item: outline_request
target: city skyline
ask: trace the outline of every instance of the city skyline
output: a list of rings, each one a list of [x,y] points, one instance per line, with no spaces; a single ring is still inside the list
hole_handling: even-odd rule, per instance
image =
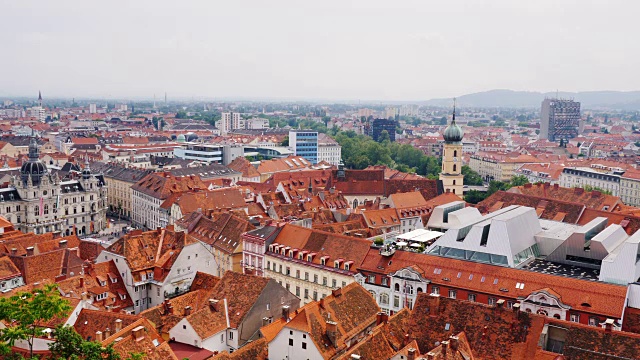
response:
[[[629,43],[626,37],[608,35],[637,33],[637,26],[632,17],[639,5],[629,1],[581,3],[579,7],[569,2],[492,2],[481,4],[469,1],[452,4],[425,4],[417,1],[395,4],[368,2],[307,4],[291,3],[175,4],[150,2],[122,3],[96,9],[87,4],[72,1],[62,4],[12,3],[4,8],[0,24],[5,53],[0,65],[7,70],[0,96],[29,96],[39,90],[51,97],[102,98],[152,98],[154,93],[161,98],[166,90],[172,98],[318,100],[414,101],[453,96],[498,88],[535,91],[635,90],[640,77],[633,69],[640,49]]]

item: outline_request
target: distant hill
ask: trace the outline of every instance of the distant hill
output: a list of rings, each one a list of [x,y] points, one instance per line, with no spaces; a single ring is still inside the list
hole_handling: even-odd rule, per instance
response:
[[[458,103],[463,107],[493,107],[516,108],[520,107],[527,108],[539,108],[544,97],[557,97],[555,92],[542,93],[538,92],[517,91],[501,89],[482,92],[464,95],[457,98]],[[566,92],[559,92],[557,95],[561,98],[568,98],[582,102],[582,109],[609,109],[632,110],[640,110],[640,91],[631,91],[627,92],[619,91],[589,91],[576,93]],[[451,99],[433,99],[425,102],[424,105],[439,106],[451,106]]]

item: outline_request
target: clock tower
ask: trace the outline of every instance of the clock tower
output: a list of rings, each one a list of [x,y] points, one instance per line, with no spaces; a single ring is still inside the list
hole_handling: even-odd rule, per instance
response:
[[[442,182],[445,192],[449,191],[461,197],[463,196],[463,179],[464,177],[461,172],[462,164],[461,158],[462,154],[462,146],[463,130],[455,123],[455,98],[454,100],[453,117],[450,125],[445,130],[443,135],[445,142],[443,149],[442,164],[442,170],[439,177]]]

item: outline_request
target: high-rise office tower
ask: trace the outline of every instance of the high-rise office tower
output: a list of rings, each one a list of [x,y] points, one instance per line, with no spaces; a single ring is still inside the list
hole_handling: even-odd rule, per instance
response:
[[[572,100],[558,99],[550,99],[548,98],[543,100],[541,108],[540,133],[540,139],[547,139],[550,141],[558,141],[561,139],[570,139],[578,136],[581,126],[580,103]]]
[[[368,131],[373,140],[377,141],[381,133],[386,130],[388,132],[390,141],[393,142],[395,141],[396,129],[396,124],[395,120],[383,119],[375,119],[371,124]]]

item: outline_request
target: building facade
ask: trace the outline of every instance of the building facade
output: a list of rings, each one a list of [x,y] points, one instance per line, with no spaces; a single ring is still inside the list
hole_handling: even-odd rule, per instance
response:
[[[107,203],[109,212],[125,218],[130,219],[132,215],[132,186],[137,182],[153,171],[135,168],[126,167],[116,163],[112,164],[108,164],[99,162],[91,163],[92,168],[102,174],[107,185]]]
[[[318,150],[319,146],[318,141],[318,132],[309,130],[293,130],[289,132],[289,146],[294,152],[294,156],[300,156],[310,161],[314,164],[318,164]]]
[[[59,172],[52,173],[39,159],[39,149],[35,139],[32,139],[29,149],[29,159],[22,165],[19,177],[13,177],[10,183],[5,187],[0,189],[0,214],[16,225],[17,230],[39,234],[51,232],[63,235],[77,234],[82,235],[95,233],[105,228],[106,224],[107,198],[107,187],[101,174],[93,174],[87,163],[83,170],[68,162],[64,168],[69,170],[61,180]]]
[[[547,139],[551,141],[558,141],[561,139],[567,140],[578,136],[581,131],[582,126],[580,111],[580,102],[576,102],[572,100],[558,99],[544,99],[541,108],[540,131],[540,139]]]
[[[380,135],[383,131],[387,131],[389,135],[389,140],[394,143],[396,135],[395,128],[396,130],[396,124],[395,120],[383,119],[374,119],[369,128],[369,136],[373,138],[376,141],[378,141]]]
[[[590,187],[600,189],[611,192],[611,195],[615,196],[619,196],[620,192],[620,184],[623,171],[612,170],[611,172],[604,173],[591,168],[581,167],[577,167],[573,168],[565,168],[560,176],[560,186],[569,188],[576,187]]]
[[[341,161],[341,146],[332,138],[325,134],[319,134],[318,147],[318,157],[317,162],[325,161],[333,165],[338,165]]]

